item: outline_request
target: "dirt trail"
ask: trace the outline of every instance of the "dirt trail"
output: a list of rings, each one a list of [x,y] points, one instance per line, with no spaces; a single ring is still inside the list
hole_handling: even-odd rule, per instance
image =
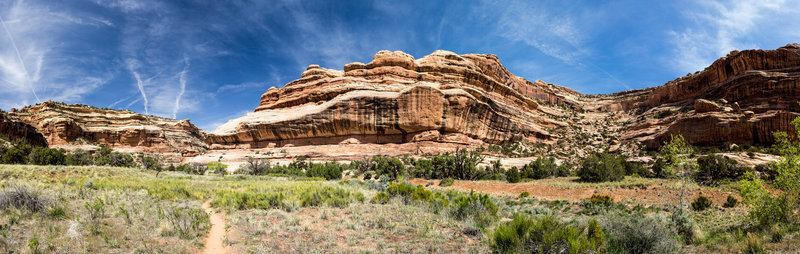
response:
[[[202,204],[202,207],[206,212],[210,214],[210,221],[212,225],[208,236],[204,242],[204,247],[201,253],[208,254],[225,253],[229,253],[231,252],[229,248],[223,245],[223,240],[225,237],[225,215],[221,213],[217,213],[211,208],[210,200]]]

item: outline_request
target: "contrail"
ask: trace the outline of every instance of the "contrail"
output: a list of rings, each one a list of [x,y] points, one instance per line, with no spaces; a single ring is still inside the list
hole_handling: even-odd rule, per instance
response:
[[[137,81],[138,88],[141,94],[144,101],[145,114],[149,115],[148,104],[148,100],[146,94],[144,90],[143,83],[138,73],[134,71],[132,71],[133,74]]]
[[[181,88],[179,93],[177,97],[176,98],[174,107],[173,112],[173,118],[176,118],[178,110],[179,110],[180,106],[180,100],[185,91],[186,85],[186,74],[188,71],[189,63],[188,58],[184,57],[184,67],[181,73],[180,74],[180,81]]]
[[[30,77],[30,76],[23,60],[16,44],[13,36],[8,29],[4,21],[0,15],[0,22],[8,35],[11,41],[11,43],[15,50],[18,58],[21,64],[26,76],[25,76],[27,80],[25,81],[29,81]],[[30,88],[37,101],[38,102],[42,102],[41,101],[36,93],[34,88],[32,84],[27,84]]]

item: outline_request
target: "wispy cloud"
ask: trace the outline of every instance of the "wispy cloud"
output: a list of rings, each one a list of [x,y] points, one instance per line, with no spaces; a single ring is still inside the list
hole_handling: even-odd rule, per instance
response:
[[[800,1],[792,0],[780,0],[778,1],[704,1],[696,6],[691,6],[682,14],[688,19],[687,27],[679,31],[673,30],[667,31],[672,39],[674,50],[675,58],[671,60],[677,70],[683,72],[689,72],[701,70],[718,58],[727,55],[731,50],[765,47],[758,42],[766,41],[761,36],[773,38],[790,36],[784,36],[781,31],[790,31],[796,29],[784,29],[794,27],[800,20],[800,14],[796,8],[800,5]],[[759,34],[761,30],[768,31],[769,34]]]
[[[480,8],[482,12],[488,12],[492,15],[500,15],[488,17],[497,20],[498,31],[501,36],[507,39],[524,43],[547,55],[568,63],[575,63],[588,54],[583,45],[585,39],[581,34],[585,34],[576,23],[582,20],[574,20],[581,17],[574,15],[562,15],[556,12],[554,8],[549,8],[540,2],[514,1],[508,2],[490,2]]]

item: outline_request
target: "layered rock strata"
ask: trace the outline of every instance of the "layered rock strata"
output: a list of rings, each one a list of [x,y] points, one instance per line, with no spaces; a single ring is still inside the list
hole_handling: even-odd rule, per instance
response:
[[[772,132],[779,131],[792,132],[791,120],[799,116],[800,108],[797,102],[800,101],[800,44],[790,44],[775,50],[755,50],[733,51],[727,56],[719,59],[703,71],[673,80],[664,85],[650,89],[648,93],[627,98],[630,103],[624,108],[637,109],[645,119],[628,127],[622,138],[639,140],[649,147],[657,147],[665,141],[673,134],[682,134],[691,144],[706,145],[718,145],[726,142],[752,144],[768,144],[774,142]],[[665,111],[678,112],[671,116],[659,119],[653,117],[656,113]]]
[[[51,146],[67,146],[80,141],[103,144],[116,148],[131,148],[145,152],[157,152],[161,153],[178,152],[187,155],[195,154],[209,147],[204,141],[204,133],[187,120],[175,120],[140,114],[125,110],[102,109],[83,105],[72,105],[50,101],[27,107],[8,114],[11,119],[32,125],[43,135]]]
[[[26,123],[20,122],[15,121],[11,119],[4,113],[0,112],[0,134],[4,137],[10,139],[7,141],[12,141],[16,139],[25,138],[32,146],[47,146],[48,144],[46,140],[42,134],[38,132],[36,128]]]
[[[513,75],[502,66],[495,55],[459,54],[440,50],[418,60],[402,52],[381,51],[376,54],[371,63],[352,63],[345,65],[343,71],[327,69],[311,64],[299,79],[286,84],[283,88],[271,88],[262,95],[260,104],[255,111],[241,118],[232,120],[221,126],[206,139],[208,143],[224,146],[242,144],[253,147],[343,143],[399,143],[419,141],[451,142],[468,144],[481,143],[500,143],[512,141],[549,142],[554,140],[546,129],[567,125],[546,116],[550,113],[540,104],[557,105],[579,109],[581,104],[575,99],[581,95],[572,90],[539,81],[531,82]]]

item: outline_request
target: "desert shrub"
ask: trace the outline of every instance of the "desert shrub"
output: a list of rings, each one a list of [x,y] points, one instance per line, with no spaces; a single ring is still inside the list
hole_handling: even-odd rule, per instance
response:
[[[51,218],[58,219],[62,219],[66,217],[66,212],[64,208],[60,206],[54,206],[47,210],[47,216]]]
[[[521,171],[522,178],[541,179],[553,177],[561,177],[568,176],[570,171],[565,167],[559,167],[555,162],[555,158],[551,157],[540,157],[535,160],[524,166]]]
[[[246,165],[240,169],[246,174],[253,175],[265,175],[269,173],[270,169],[270,164],[269,160],[260,158],[255,158],[248,155]]]
[[[92,158],[91,154],[81,149],[77,149],[70,153],[65,156],[65,161],[66,165],[85,166],[94,164],[93,158]]]
[[[157,171],[157,176],[163,169],[163,168],[160,162],[160,159],[156,156],[141,155],[140,163],[142,167],[143,168],[147,170],[152,170]]]
[[[439,186],[445,187],[452,186],[454,183],[454,179],[450,178],[444,178],[446,179],[441,180],[439,184]]]
[[[594,194],[587,200],[591,203],[597,205],[612,205],[614,202],[613,198],[609,196],[605,195],[602,195]]]
[[[282,193],[258,193],[243,191],[237,191],[226,190],[222,191],[218,191],[212,200],[212,204],[216,207],[225,207],[239,210],[252,209],[264,209],[283,208],[285,204],[286,195]]]
[[[654,177],[661,178],[668,178],[672,176],[667,168],[668,164],[666,160],[662,158],[657,158],[652,167],[652,174]]]
[[[604,235],[596,221],[589,222],[589,227],[577,225],[573,223],[565,223],[553,216],[546,216],[538,218],[532,218],[525,215],[517,214],[512,220],[497,227],[492,234],[492,248],[495,253],[593,253],[602,250]]]
[[[772,188],[768,188],[763,180],[751,172],[746,173],[745,180],[740,182],[740,190],[743,201],[754,206],[749,213],[763,226],[769,226],[778,222],[796,225],[800,219],[798,211],[800,207],[800,144],[788,134],[783,132],[775,132],[774,134],[776,142],[773,148],[780,152],[782,158],[770,166],[776,171],[775,179],[771,181]],[[800,118],[795,118],[791,123],[800,135]],[[772,189],[779,191],[770,191]]]
[[[418,159],[413,162],[414,168],[413,176],[428,179],[432,179],[436,175],[434,172],[434,168],[432,163],[431,160],[425,159]]]
[[[376,175],[387,175],[391,180],[395,180],[401,175],[405,174],[405,167],[403,163],[400,159],[376,156],[372,158],[372,162],[370,170],[374,171]]]
[[[525,191],[521,193],[520,192],[519,198],[526,198],[530,196],[530,193],[526,191]]]
[[[484,228],[493,222],[497,217],[498,208],[487,194],[477,194],[472,191],[468,194],[457,195],[452,199],[451,206],[451,215],[458,220],[470,220],[476,224],[480,228]]]
[[[480,179],[487,173],[476,166],[484,160],[484,157],[479,150],[468,151],[467,149],[460,149],[453,153],[432,156],[431,161],[433,168],[433,173],[432,178],[438,178],[440,179],[448,177],[461,180],[473,180]]]
[[[715,155],[707,155],[709,156],[704,156],[697,159],[698,169],[695,175],[695,179],[696,181],[706,185],[715,185],[721,180],[727,179],[734,180],[738,180],[745,172],[745,168],[738,165],[736,161],[727,157]]]
[[[439,193],[435,193],[426,189],[421,185],[414,186],[414,185],[402,183],[390,183],[380,198],[373,198],[372,203],[387,203],[390,198],[397,197],[401,198],[406,204],[417,204],[427,202],[438,202],[443,200],[446,201],[445,197]]]
[[[516,166],[515,166],[510,169],[506,171],[506,178],[509,183],[516,183],[520,181],[521,180],[521,176],[519,171]]]
[[[95,198],[94,201],[90,202],[88,201],[84,203],[84,209],[85,207],[89,216],[92,221],[96,221],[101,218],[105,217],[105,209],[106,201],[100,198]]]
[[[0,209],[5,210],[13,208],[30,211],[36,213],[43,212],[50,206],[51,202],[42,195],[39,191],[33,190],[31,188],[24,185],[13,185],[0,193]]]
[[[306,172],[306,176],[311,177],[320,177],[329,180],[341,179],[344,165],[342,165],[336,162],[327,162],[323,164],[321,163],[311,163],[311,165]]]
[[[595,153],[586,158],[581,162],[581,166],[578,172],[578,175],[581,181],[590,182],[618,181],[623,179],[625,171],[624,166],[625,160],[621,157],[608,153]]]
[[[784,237],[785,237],[785,233],[781,228],[780,226],[776,224],[771,227],[769,232],[770,236],[772,242],[777,243],[783,241]]]
[[[206,165],[206,169],[211,172],[217,174],[222,174],[222,175],[226,174],[228,166],[229,165],[224,164],[220,162],[210,162]]]
[[[100,147],[95,154],[95,165],[105,166],[124,167],[135,167],[134,157],[129,154],[124,154],[114,151],[109,147],[104,145],[100,145]]]
[[[0,157],[0,163],[7,164],[24,164],[27,162],[28,156],[33,148],[27,141],[27,140],[23,138],[21,139],[17,139],[12,142],[9,147],[5,148],[3,153]]]
[[[681,249],[681,243],[675,238],[677,233],[675,229],[666,217],[658,215],[650,217],[646,217],[642,215],[609,215],[603,219],[607,242],[607,251],[610,253],[678,253]]]
[[[325,187],[319,188],[313,191],[308,191],[304,192],[300,195],[301,199],[301,206],[306,207],[328,206],[330,207],[343,208],[348,206],[351,202],[351,193],[341,188],[337,188],[326,186]],[[363,193],[360,198],[356,197],[356,198],[363,202]],[[360,192],[354,195],[357,196]]]
[[[174,231],[180,237],[184,239],[193,239],[204,235],[210,227],[210,221],[209,216],[203,209],[186,207],[171,207],[166,209],[166,213],[165,217]]]
[[[644,177],[652,177],[652,174],[649,169],[646,168],[642,163],[625,161],[624,163],[625,171],[625,175],[636,175]]]
[[[730,195],[729,194],[726,201],[723,205],[724,208],[731,208],[735,207],[738,203],[738,200]]]
[[[40,165],[65,165],[65,156],[63,151],[46,147],[36,147],[31,150],[27,160],[29,164]]]
[[[766,253],[761,238],[758,234],[751,233],[747,233],[745,243],[745,248],[742,253],[749,254],[761,254]]]
[[[690,244],[694,241],[695,237],[695,223],[688,211],[682,208],[677,208],[673,210],[670,218],[679,236],[681,236],[685,243]]]
[[[706,197],[701,195],[691,203],[691,206],[694,211],[702,211],[707,209],[711,207],[713,203]]]
[[[372,174],[368,172],[364,174],[363,180],[368,180],[372,179]]]
[[[760,164],[755,167],[754,170],[759,173],[764,180],[770,181],[774,180],[777,174],[777,172],[771,163],[766,163],[764,164]]]
[[[654,114],[654,117],[658,119],[660,119],[668,117],[673,115],[677,113],[677,111],[669,109],[661,111],[660,111]]]

